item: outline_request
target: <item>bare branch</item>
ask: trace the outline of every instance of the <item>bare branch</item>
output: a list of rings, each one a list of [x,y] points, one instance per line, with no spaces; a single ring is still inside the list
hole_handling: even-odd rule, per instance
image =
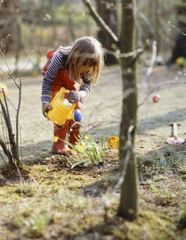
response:
[[[169,21],[168,20],[168,24],[169,24],[175,29],[179,32],[184,36],[186,36],[186,33],[182,31]]]
[[[148,93],[142,102],[138,104],[138,108],[144,105],[148,99],[150,95],[163,87],[163,86],[171,84],[175,84],[177,85],[178,83],[184,83],[184,81],[182,81],[178,82],[178,81],[177,77],[176,80],[172,81],[166,81],[151,89],[151,91],[150,89]]]
[[[154,65],[157,55],[157,45],[156,41],[153,41],[152,48],[152,55],[149,68],[147,69],[146,76],[146,81],[148,81],[153,70]]]
[[[120,58],[127,58],[132,57],[132,61],[135,62],[137,61],[142,54],[143,53],[143,49],[142,48],[138,48],[140,49],[137,49],[133,51],[126,53],[124,53],[120,54]]]
[[[18,153],[17,146],[14,139],[14,136],[12,128],[11,120],[10,118],[8,106],[6,98],[4,91],[3,92],[4,100],[5,104],[4,105],[0,99],[1,110],[2,108],[3,118],[4,118],[8,133],[10,144],[11,151],[12,155],[12,157],[14,160],[14,166],[16,162],[17,163],[19,164],[19,158]]]
[[[33,57],[34,51],[32,51],[28,56],[28,57],[22,69],[20,69],[18,77],[20,77],[23,73],[31,59]]]
[[[116,45],[119,46],[119,40],[117,36],[115,34],[105,22],[100,16],[97,12],[92,6],[89,0],[82,0],[85,5],[88,9],[90,14],[93,18],[99,27],[101,27],[111,38]]]
[[[16,139],[17,153],[19,150],[19,116],[21,104],[22,90],[22,82],[20,78],[19,80],[19,94],[18,105],[16,113]],[[19,156],[19,153],[18,154]]]

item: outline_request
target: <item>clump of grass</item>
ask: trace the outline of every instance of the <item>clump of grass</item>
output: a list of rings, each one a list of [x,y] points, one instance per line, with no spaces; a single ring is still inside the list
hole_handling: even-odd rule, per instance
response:
[[[180,165],[178,169],[178,171],[183,181],[185,181],[186,179],[186,164],[182,164],[184,165]],[[185,162],[186,162],[186,161],[185,160]]]
[[[162,160],[160,157],[160,163],[159,161],[160,166],[164,166],[162,167],[167,168],[169,169],[171,168],[175,168],[177,169],[184,164],[184,163],[186,159],[186,157],[184,153],[180,151],[176,152],[178,151],[165,151],[164,153],[163,151],[163,156]]]
[[[26,226],[25,231],[25,236],[30,237],[39,237],[43,235],[45,229],[51,221],[51,217],[47,212],[43,212],[32,216],[32,218],[26,220],[25,218],[24,225]]]
[[[102,164],[106,153],[106,145],[104,140],[103,139],[98,143],[93,136],[89,135],[87,135],[81,139],[77,145],[73,146],[72,145],[73,156],[71,159],[71,168],[73,168],[80,165],[86,166],[91,165],[97,165]]]
[[[55,201],[56,203],[56,205],[61,206],[59,207],[65,209],[70,208],[71,210],[72,206],[74,209],[83,209],[88,207],[90,200],[85,197],[78,191],[74,192],[69,190],[69,189],[62,187],[57,196]]]
[[[33,209],[35,210],[31,209],[28,205],[28,208],[24,208],[19,212],[11,217],[10,222],[11,220],[12,227],[13,225],[15,229],[20,229],[22,233],[25,237],[31,238],[35,238],[40,237],[44,234],[44,232],[47,227],[52,221],[53,220],[52,215],[45,210]]]
[[[33,197],[35,194],[37,189],[35,185],[33,184],[28,184],[30,183],[26,184],[28,183],[22,183],[24,184],[19,184],[21,185],[17,188],[16,188],[15,192],[20,195],[28,197]]]
[[[179,217],[178,223],[181,228],[186,228],[186,203],[185,201],[182,205],[180,212]]]
[[[146,154],[146,155],[142,157],[138,157],[138,166],[140,170],[140,172],[143,178],[149,178],[153,176],[170,170],[180,172],[184,180],[185,176],[185,167],[186,157],[185,152],[180,151],[176,151],[175,149],[168,148],[166,147],[162,149],[155,151],[154,150]],[[148,170],[151,169],[151,171]]]

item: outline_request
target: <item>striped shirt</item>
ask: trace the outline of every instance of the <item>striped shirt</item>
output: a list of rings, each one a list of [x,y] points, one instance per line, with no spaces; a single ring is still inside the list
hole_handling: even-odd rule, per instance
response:
[[[51,101],[51,88],[54,81],[58,73],[58,71],[65,69],[65,64],[67,59],[67,55],[63,54],[61,51],[57,50],[54,54],[49,65],[45,74],[42,82],[42,86],[41,99],[42,103],[46,103]],[[82,79],[83,82],[80,87],[80,91],[84,91],[84,94],[88,94],[88,93],[90,90],[90,85],[91,87],[90,81],[88,81],[83,78]]]

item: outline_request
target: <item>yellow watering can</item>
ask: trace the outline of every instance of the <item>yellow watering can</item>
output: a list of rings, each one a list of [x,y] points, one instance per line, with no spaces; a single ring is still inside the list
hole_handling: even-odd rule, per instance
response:
[[[69,91],[62,87],[57,93],[51,102],[52,109],[48,112],[48,119],[55,123],[56,124],[62,126],[66,121],[71,119],[75,121],[80,122],[81,120],[81,111],[77,109],[75,111],[76,103],[71,103],[65,98],[65,94],[69,92]]]

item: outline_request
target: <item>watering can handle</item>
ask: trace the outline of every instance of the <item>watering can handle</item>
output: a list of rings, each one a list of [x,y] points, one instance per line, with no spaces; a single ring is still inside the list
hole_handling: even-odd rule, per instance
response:
[[[63,92],[65,93],[69,93],[71,91],[69,90],[68,90],[64,88],[62,89],[64,89]]]
[[[67,94],[71,91],[69,90],[68,90],[63,87],[62,86],[60,90],[64,98],[66,98]]]

